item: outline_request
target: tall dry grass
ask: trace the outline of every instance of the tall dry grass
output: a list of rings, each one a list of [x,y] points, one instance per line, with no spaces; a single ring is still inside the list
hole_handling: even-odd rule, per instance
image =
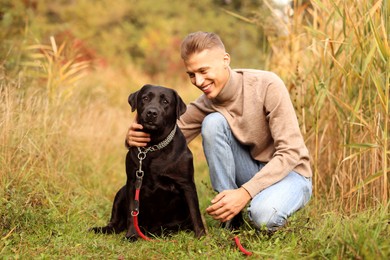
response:
[[[52,37],[50,44],[34,44],[21,49],[23,58],[20,69],[16,74],[11,74],[3,69],[0,73],[0,196],[4,202],[18,201],[14,208],[27,207],[31,203],[49,207],[57,195],[67,197],[63,201],[72,200],[76,190],[85,185],[104,185],[96,176],[100,173],[110,174],[110,181],[123,181],[123,154],[125,150],[123,142],[130,115],[127,103],[127,94],[139,85],[129,84],[128,75],[119,76],[110,69],[93,68],[88,61],[78,60],[79,54],[72,51],[71,46],[65,43],[58,46]],[[11,223],[15,217],[12,213],[5,210],[0,213],[0,223]],[[116,103],[119,98],[112,98],[116,95],[123,97]],[[126,89],[121,86],[134,85]],[[114,88],[117,83],[122,89]]]
[[[314,175],[315,197],[323,198],[327,201],[340,202],[343,209],[353,211],[382,203],[386,205],[389,200],[390,151],[389,144],[389,95],[390,49],[388,39],[389,35],[390,15],[388,1],[367,1],[335,0],[325,1],[313,0],[309,2],[295,0],[294,14],[288,27],[289,35],[285,37],[267,36],[272,53],[269,62],[269,68],[282,76],[288,84],[308,147],[311,152]]]

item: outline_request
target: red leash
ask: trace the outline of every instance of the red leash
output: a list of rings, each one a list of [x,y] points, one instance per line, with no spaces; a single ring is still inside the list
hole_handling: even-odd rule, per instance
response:
[[[135,201],[135,207],[132,211],[131,214],[133,217],[133,223],[137,233],[141,238],[147,241],[151,241],[152,239],[143,234],[139,227],[138,221],[139,209],[139,201],[140,189],[142,185],[143,171],[137,171],[136,174],[137,179],[136,180],[135,187],[136,187],[134,203]],[[241,252],[247,256],[251,256],[252,252],[248,251],[242,246],[238,237],[238,236],[233,237],[235,243]]]
[[[142,163],[143,159],[145,159],[147,151],[143,153],[140,149],[139,151],[138,158],[140,162],[139,170],[136,171],[135,194],[134,202],[135,206],[133,210],[132,209],[131,214],[133,217],[133,223],[137,233],[141,238],[147,241],[151,241],[152,239],[143,234],[139,227],[138,221],[139,209],[139,200],[140,190],[142,185],[142,181],[144,174],[143,170],[142,169]],[[239,239],[236,235],[234,238],[235,243],[241,252],[247,256],[253,255],[252,254],[252,252],[247,251],[241,244]]]
[[[133,223],[137,233],[142,239],[150,241],[151,239],[145,235],[144,235],[140,229],[138,224],[139,204],[139,199],[140,189],[142,185],[142,180],[144,175],[144,171],[142,169],[142,163],[144,159],[145,159],[148,152],[153,152],[161,149],[167,146],[173,139],[176,132],[177,126],[176,124],[173,129],[165,139],[161,142],[159,144],[147,147],[138,147],[138,154],[137,156],[139,160],[139,168],[136,172],[136,179],[135,186],[136,190],[135,194],[135,198],[134,202],[135,206],[133,210],[132,209],[131,214],[133,217]]]
[[[241,252],[247,256],[251,256],[252,254],[252,252],[248,251],[242,246],[238,237],[239,236],[235,236],[234,239],[235,243]]]
[[[133,220],[135,228],[139,236],[143,239],[148,241],[152,241],[150,240],[152,239],[143,234],[138,225],[138,220],[137,216],[133,216]]]
[[[139,207],[139,201],[140,189],[142,185],[142,180],[144,172],[142,170],[138,170],[136,173],[136,178],[135,187],[136,187],[134,203],[135,203],[135,207],[132,211],[131,214],[133,217],[133,223],[137,233],[142,239],[149,241],[151,240],[150,238],[143,234],[139,227],[138,223]]]

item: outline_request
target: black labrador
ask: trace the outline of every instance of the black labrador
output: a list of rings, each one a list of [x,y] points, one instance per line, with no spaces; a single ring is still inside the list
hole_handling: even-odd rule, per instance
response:
[[[201,217],[194,179],[193,157],[188,147],[184,136],[175,121],[186,111],[186,106],[175,90],[159,86],[145,85],[138,91],[130,95],[128,100],[133,112],[137,109],[138,121],[143,126],[143,130],[151,135],[151,141],[146,148],[131,147],[127,153],[126,166],[127,182],[117,193],[114,200],[110,221],[107,226],[91,228],[97,233],[119,233],[127,229],[126,237],[130,240],[136,240],[139,236],[134,226],[133,215],[139,212],[138,219],[140,230],[146,234],[158,235],[168,234],[182,230],[189,230],[194,231],[196,237],[200,237],[206,233]],[[139,187],[139,201],[135,200],[136,182]]]

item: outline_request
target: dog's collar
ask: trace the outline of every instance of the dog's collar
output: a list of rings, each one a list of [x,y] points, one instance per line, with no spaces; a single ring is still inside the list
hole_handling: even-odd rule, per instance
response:
[[[152,152],[163,149],[165,147],[172,141],[177,129],[177,125],[175,125],[175,126],[168,136],[162,141],[156,145],[151,146],[147,147],[138,147],[139,154],[140,153],[142,153],[146,155],[146,153],[151,152]]]

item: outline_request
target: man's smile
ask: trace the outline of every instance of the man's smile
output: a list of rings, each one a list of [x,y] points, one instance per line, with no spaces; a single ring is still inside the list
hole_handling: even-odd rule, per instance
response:
[[[210,92],[212,90],[212,86],[213,84],[211,83],[203,87],[199,86],[201,87],[197,87],[206,94]]]

